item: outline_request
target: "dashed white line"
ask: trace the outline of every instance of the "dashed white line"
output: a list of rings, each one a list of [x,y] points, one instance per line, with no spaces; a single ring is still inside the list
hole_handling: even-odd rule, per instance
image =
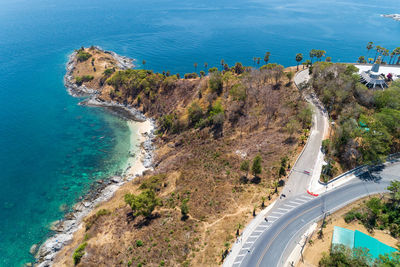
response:
[[[284,207],[288,207],[292,209],[296,207],[297,206],[288,205],[290,204],[285,204]]]
[[[276,210],[284,211],[284,213],[288,212],[289,210],[290,209],[279,208]]]

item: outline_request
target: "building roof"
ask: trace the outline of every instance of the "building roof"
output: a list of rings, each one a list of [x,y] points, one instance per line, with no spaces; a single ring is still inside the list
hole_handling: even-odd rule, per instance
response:
[[[353,231],[342,227],[335,226],[332,239],[332,245],[341,244],[346,246],[352,249],[355,248],[368,248],[369,252],[373,258],[377,258],[381,255],[388,253],[389,254],[398,250],[385,244],[372,237],[357,230]]]

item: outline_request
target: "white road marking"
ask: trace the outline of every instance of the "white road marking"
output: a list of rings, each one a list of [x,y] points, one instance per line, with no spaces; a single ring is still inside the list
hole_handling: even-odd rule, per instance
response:
[[[289,207],[291,209],[295,208],[297,206],[288,205],[290,204],[285,204],[284,207]]]
[[[304,203],[300,202],[300,203],[295,201],[291,201],[288,203],[295,204],[295,207]]]
[[[308,200],[314,199],[312,197],[308,196],[300,196],[299,198],[303,200],[310,201]]]
[[[285,213],[289,211],[289,209],[278,208],[277,210],[283,211]]]

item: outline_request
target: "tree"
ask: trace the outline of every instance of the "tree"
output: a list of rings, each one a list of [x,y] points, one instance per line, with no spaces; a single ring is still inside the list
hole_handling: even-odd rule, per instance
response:
[[[142,60],[142,65],[145,66],[146,62],[146,60]]]
[[[195,73],[197,70],[198,63],[196,63],[196,62],[194,63]]]
[[[261,167],[262,159],[260,155],[257,155],[253,160],[252,169],[251,169],[254,176],[256,176],[260,174],[261,174],[262,170],[262,165]]]
[[[224,59],[221,59],[220,63],[222,67],[222,71],[223,70],[225,63]]]
[[[205,73],[202,69],[200,72],[200,76],[203,77],[205,76]]]
[[[241,164],[240,166],[240,170],[246,173],[246,178],[247,178],[249,170],[249,162],[248,160],[244,160]]]
[[[398,58],[396,64],[398,65],[400,62],[400,47],[397,47],[394,51],[396,55],[395,57],[398,56]],[[393,63],[395,61],[394,59]]]
[[[390,59],[388,64],[391,64],[393,59],[395,56],[396,55],[394,51],[393,50],[390,54]]]
[[[332,60],[332,58],[330,57],[326,57],[325,61],[327,62],[331,62]]]
[[[191,104],[188,109],[188,113],[189,125],[193,126],[197,124],[203,118],[204,114],[202,108],[195,102]]]
[[[289,160],[287,156],[281,158],[281,163],[278,175],[279,177],[286,176],[286,169],[288,161]]]
[[[320,61],[322,60],[320,59],[326,55],[326,51],[324,50],[316,50],[316,56],[319,62]]]
[[[269,58],[270,60],[270,55],[271,53],[270,52],[266,52],[265,56],[264,57],[265,64],[268,64]]]
[[[359,57],[357,62],[360,63],[366,63],[365,57],[363,56],[361,56]]]
[[[303,54],[302,53],[298,53],[297,55],[296,53],[296,58],[295,59],[297,63],[297,72],[299,70],[298,65],[299,67],[299,63],[303,60]]]
[[[261,58],[259,56],[257,59],[257,65],[261,64],[260,63]],[[399,58],[400,58],[400,57],[399,56]]]
[[[391,183],[389,187],[387,188],[390,192],[390,199],[391,201],[397,209],[400,205],[400,181],[391,181]]]
[[[208,65],[208,63],[206,61],[204,64],[204,67],[207,71]]]
[[[189,208],[187,204],[187,202],[190,200],[187,198],[185,198],[182,202],[180,207],[182,216],[181,218],[182,220],[186,220],[188,218]]]
[[[242,64],[243,63],[237,62],[234,67],[235,73],[238,74],[242,74],[244,72],[244,68]]]
[[[222,92],[223,88],[223,84],[221,72],[217,71],[215,72],[211,72],[209,80],[209,86],[212,91],[217,93],[219,96]]]
[[[383,48],[384,47],[382,47],[378,45],[376,46],[375,47],[376,53],[374,58],[374,62],[375,62],[379,52],[379,54],[380,54]]]
[[[156,196],[154,191],[150,189],[148,189],[137,195],[129,194],[129,193],[125,195],[125,201],[131,208],[134,214],[134,216],[139,216],[141,215],[147,218],[149,218],[154,210],[156,206],[160,206],[160,201]]]
[[[373,43],[374,42],[368,42],[367,47],[366,45],[367,53],[367,57],[368,55],[370,50],[374,48]]]
[[[312,49],[309,53],[309,55],[311,59],[311,67],[313,63],[313,58],[317,56],[317,50],[316,49]]]

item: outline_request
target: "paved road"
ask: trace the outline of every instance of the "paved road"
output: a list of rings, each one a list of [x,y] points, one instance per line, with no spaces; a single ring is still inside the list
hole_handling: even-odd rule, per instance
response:
[[[308,101],[314,105],[312,105],[314,112],[313,125],[311,130],[311,134],[308,139],[306,147],[294,166],[288,178],[288,182],[282,192],[288,197],[302,194],[307,191],[307,190],[314,174],[314,179],[319,179],[320,173],[322,166],[322,161],[317,159],[320,152],[320,149],[324,135],[324,133],[328,127],[327,113],[320,106],[311,96],[307,96]],[[299,86],[303,82],[309,80],[308,70],[298,72],[294,78],[295,84]],[[305,173],[307,170],[309,174]]]
[[[303,198],[296,201],[301,204],[304,199],[311,198],[311,196],[303,196],[306,192],[312,179],[319,179],[320,172],[322,165],[322,160],[318,160],[321,153],[320,149],[324,134],[328,126],[327,114],[317,100],[317,99],[307,94],[306,98],[312,105],[314,113],[313,116],[313,123],[310,136],[308,139],[307,144],[302,153],[293,167],[286,184],[282,192],[288,198],[301,197]],[[245,231],[252,231],[250,237],[242,241],[244,244],[240,243],[236,243],[233,248],[231,253],[225,261],[223,266],[231,266],[233,262],[240,263],[244,258],[243,253],[247,251],[247,247],[252,246],[255,241],[261,236],[266,228],[260,227],[261,228],[249,229],[245,229]],[[300,87],[301,83],[309,81],[308,69],[297,73],[294,79],[295,84]],[[271,209],[272,216],[277,216],[286,210],[284,208],[280,209],[280,199],[277,204]],[[254,225],[265,223],[259,216],[255,218]],[[306,171],[310,173],[305,173]]]
[[[236,258],[233,266],[264,266],[269,267],[282,266],[295,246],[296,242],[311,224],[321,219],[325,212],[332,212],[362,197],[372,194],[385,192],[391,180],[400,180],[400,163],[395,163],[371,174],[367,173],[360,176],[337,188],[315,197],[305,194],[289,198],[279,203],[267,217],[269,222],[264,222],[258,226],[253,235],[245,245]]]

